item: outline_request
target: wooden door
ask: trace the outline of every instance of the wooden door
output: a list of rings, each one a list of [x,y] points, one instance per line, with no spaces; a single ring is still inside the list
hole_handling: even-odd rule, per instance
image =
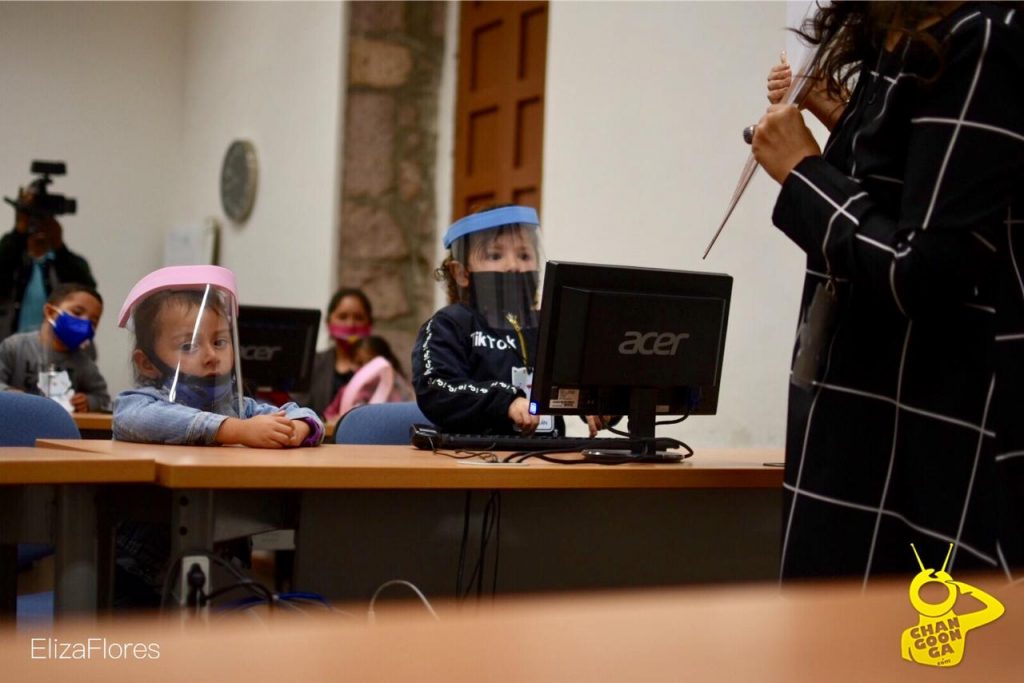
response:
[[[491,203],[518,203],[540,209],[548,3],[544,1],[505,2],[471,1],[460,4],[453,213],[453,220]]]

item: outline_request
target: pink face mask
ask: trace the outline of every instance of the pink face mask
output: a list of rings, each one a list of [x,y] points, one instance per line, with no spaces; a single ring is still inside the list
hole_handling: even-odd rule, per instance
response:
[[[328,327],[330,336],[337,341],[343,341],[352,343],[358,339],[370,336],[372,332],[372,325],[353,325],[331,324]]]

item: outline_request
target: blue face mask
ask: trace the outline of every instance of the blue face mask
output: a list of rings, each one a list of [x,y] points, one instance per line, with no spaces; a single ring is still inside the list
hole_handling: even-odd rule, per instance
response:
[[[231,397],[234,386],[231,373],[212,377],[201,377],[179,373],[175,393],[174,401],[196,409],[209,411]],[[173,380],[173,374],[165,383],[165,388],[169,389]]]
[[[75,351],[85,342],[92,339],[95,332],[91,321],[76,317],[65,311],[61,311],[53,323],[54,332],[63,345],[70,351]]]
[[[175,370],[165,364],[155,353],[151,352],[146,354],[155,367],[162,373],[162,387],[169,392],[174,385],[174,395],[171,400],[177,403],[208,412],[221,405],[232,396],[232,391],[235,387],[234,372],[211,377],[202,377],[181,372],[177,373],[177,385],[174,384]]]

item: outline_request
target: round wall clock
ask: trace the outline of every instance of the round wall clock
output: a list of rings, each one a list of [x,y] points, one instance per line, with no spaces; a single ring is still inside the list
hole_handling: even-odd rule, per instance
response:
[[[229,146],[223,160],[220,181],[220,196],[224,212],[232,220],[240,223],[247,219],[254,205],[257,186],[258,167],[255,148],[249,140],[235,140]]]

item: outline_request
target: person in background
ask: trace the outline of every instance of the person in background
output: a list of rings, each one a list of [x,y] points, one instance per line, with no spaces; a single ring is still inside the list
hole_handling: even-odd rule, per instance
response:
[[[20,188],[16,199],[4,198],[15,210],[15,224],[12,230],[0,238],[0,338],[19,332],[27,332],[39,329],[43,321],[42,313],[45,302],[57,286],[63,283],[76,283],[95,289],[97,285],[86,260],[68,249],[63,240],[62,227],[55,217],[36,207],[41,181],[36,180],[28,188]],[[91,356],[95,358],[94,350],[90,350]]]
[[[17,333],[0,342],[0,390],[19,391],[46,396],[58,402],[70,412],[110,411],[110,398],[105,380],[87,351],[102,314],[103,302],[98,292],[90,286],[75,284],[63,284],[56,287],[43,307],[42,316],[44,323],[37,331]]]
[[[1012,578],[1024,562],[1024,283],[1024,45],[1021,3],[839,2],[822,5],[802,30],[806,39],[823,48],[809,71],[818,81],[807,106],[832,132],[822,152],[795,106],[777,103],[793,76],[783,64],[769,74],[769,110],[756,126],[752,142],[755,159],[782,186],[772,216],[774,224],[806,253],[806,274],[789,391],[781,578],[856,576],[866,584],[878,574],[913,572],[912,542],[923,556],[943,557],[954,544],[948,567],[993,570]]]
[[[353,355],[354,345],[361,339],[372,334],[373,313],[370,301],[362,290],[351,288],[342,288],[335,292],[329,303],[325,323],[334,346],[316,354],[307,405],[322,416],[331,402],[352,378],[357,368]]]
[[[564,421],[530,414],[528,398],[537,343],[539,278],[542,261],[538,217],[534,208],[506,204],[470,214],[451,225],[442,240],[450,252],[436,272],[437,279],[445,284],[449,302],[421,327],[413,352],[413,382],[419,408],[434,424],[447,431],[471,434],[554,433],[564,434]],[[588,418],[591,436],[605,426],[605,419],[592,416]]]
[[[324,416],[326,422],[333,423],[353,407],[369,403],[414,401],[415,393],[389,343],[383,337],[372,335],[358,340],[353,348],[353,358],[357,369],[350,382],[339,391],[325,411]]]

